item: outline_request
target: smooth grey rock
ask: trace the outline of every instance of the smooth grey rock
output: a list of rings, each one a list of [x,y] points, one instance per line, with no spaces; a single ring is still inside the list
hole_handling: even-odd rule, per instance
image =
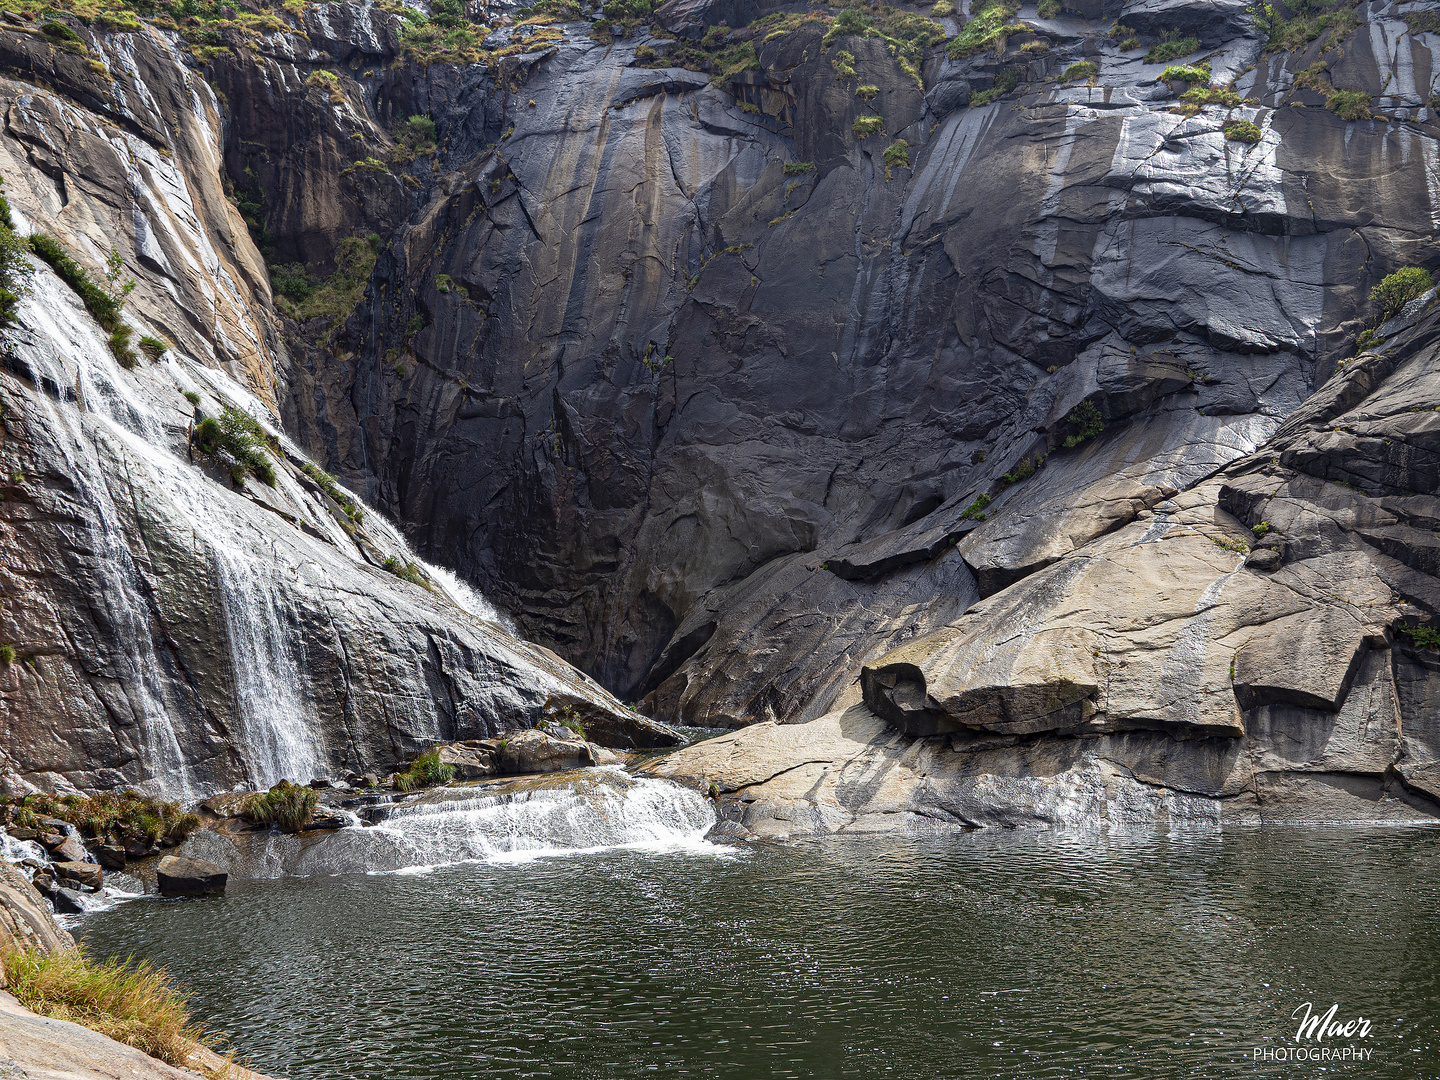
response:
[[[503,775],[516,775],[555,772],[597,765],[600,761],[593,746],[577,736],[568,737],[534,730],[514,734],[499,742],[496,754],[497,771]]]
[[[9,864],[0,862],[0,945],[39,949],[46,952],[73,947],[72,936],[56,924],[44,899],[23,873]]]

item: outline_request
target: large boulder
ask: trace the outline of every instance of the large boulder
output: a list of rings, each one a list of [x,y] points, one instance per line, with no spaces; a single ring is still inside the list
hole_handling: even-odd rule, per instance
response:
[[[83,887],[96,891],[101,890],[103,883],[103,870],[100,865],[86,861],[72,860],[52,863],[52,870],[61,884],[72,888]]]
[[[224,893],[228,878],[226,870],[218,865],[201,859],[172,856],[166,856],[160,860],[157,870],[157,880],[160,893],[165,896],[199,896],[220,895]]]
[[[14,945],[26,948],[37,948],[47,952],[74,946],[73,937],[56,923],[42,896],[21,871],[8,863],[0,862],[0,948]]]
[[[499,772],[508,775],[556,772],[602,764],[599,748],[562,728],[563,735],[550,734],[537,729],[519,733],[499,742],[497,746],[497,763]]]
[[[454,769],[455,778],[462,781],[469,781],[482,779],[496,774],[495,744],[482,741],[475,741],[467,743],[441,746],[438,751],[441,763]]]

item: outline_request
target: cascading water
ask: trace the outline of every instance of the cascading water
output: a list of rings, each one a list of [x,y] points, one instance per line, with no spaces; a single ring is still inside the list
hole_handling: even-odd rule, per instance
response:
[[[197,856],[224,860],[237,877],[266,877],[408,870],[466,862],[511,862],[621,848],[654,852],[685,852],[726,855],[736,850],[703,839],[716,820],[710,801],[700,794],[663,779],[633,776],[616,767],[600,767],[555,776],[526,778],[432,791],[388,808],[388,815],[378,825],[348,827],[308,842],[279,833],[251,834],[247,850],[195,846],[223,843],[213,834],[199,834],[189,842]]]
[[[53,429],[66,435],[57,439],[71,475],[94,514],[89,522],[95,557],[93,568],[103,587],[95,589],[92,600],[123,639],[133,643],[134,651],[120,651],[112,656],[131,714],[135,717],[145,759],[154,779],[144,787],[190,799],[197,793],[167,706],[144,584],[124,536],[97,447],[74,410],[44,399]],[[150,413],[118,376],[118,369],[96,371],[81,361],[75,384],[78,399],[116,431],[152,439],[160,428]],[[68,345],[72,359],[108,352],[89,322],[73,305],[64,301],[45,306],[28,299],[22,306],[24,320],[62,348]],[[56,354],[18,345],[37,377],[65,389],[72,380]]]
[[[22,322],[31,332],[14,345],[36,382],[50,390],[43,402],[52,428],[61,432],[69,471],[89,508],[97,575],[104,581],[94,600],[126,646],[112,659],[137,725],[137,749],[152,779],[142,786],[154,793],[191,801],[203,794],[177,738],[177,704],[171,701],[157,643],[164,639],[147,585],[129,549],[115,498],[131,498],[151,481],[211,557],[230,655],[238,726],[235,741],[252,784],[268,786],[282,778],[304,782],[328,769],[323,740],[311,710],[300,622],[294,600],[295,591],[323,586],[337,553],[358,564],[364,557],[333,517],[285,470],[278,470],[275,497],[286,511],[302,510],[315,537],[296,531],[294,543],[277,544],[274,534],[256,526],[250,501],[216,484],[184,457],[184,417],[174,409],[175,387],[201,394],[207,413],[234,404],[270,428],[270,418],[260,401],[220,371],[199,365],[172,352],[165,362],[128,375],[121,371],[92,321],[69,291],[40,266],[35,293],[21,304]],[[116,469],[106,436],[114,436],[149,475],[146,482],[112,498],[109,481]],[[503,617],[478,595],[438,569],[426,566],[459,607],[480,618],[503,623]],[[376,516],[367,516],[367,529],[380,532],[396,551],[411,555],[401,536]],[[415,718],[417,732],[434,725],[432,716]],[[292,456],[302,456],[282,438]]]

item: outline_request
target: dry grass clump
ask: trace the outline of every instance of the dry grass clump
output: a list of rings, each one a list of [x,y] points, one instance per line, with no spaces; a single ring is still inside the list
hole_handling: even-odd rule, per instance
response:
[[[248,796],[242,812],[256,823],[275,823],[283,830],[294,833],[303,830],[312,820],[319,801],[318,791],[282,780],[268,791]]]
[[[28,1009],[43,1016],[75,1022],[135,1048],[172,1066],[187,1067],[197,1047],[207,1044],[203,1030],[193,1020],[184,997],[173,986],[166,972],[147,961],[92,961],[79,949],[48,953],[35,949],[16,949],[0,957],[7,989]]]
[[[117,793],[101,793],[88,797],[76,795],[59,796],[37,793],[26,796],[15,804],[13,819],[17,825],[33,827],[40,817],[53,817],[73,824],[89,837],[118,839],[125,843],[140,841],[157,845],[163,838],[173,844],[181,842],[201,825],[199,817],[175,803],[144,796],[132,790]]]

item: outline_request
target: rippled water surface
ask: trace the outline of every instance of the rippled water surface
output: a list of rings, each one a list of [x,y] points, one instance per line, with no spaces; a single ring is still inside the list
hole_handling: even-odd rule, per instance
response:
[[[678,1077],[991,1077],[1440,1076],[1440,831],[1351,828],[1241,829],[1187,833],[984,832],[923,839],[843,839],[741,847],[732,854],[614,851],[517,863],[456,865],[428,872],[235,883],[223,901],[140,900],[85,917],[74,928],[94,952],[156,958],[193,992],[197,1009],[263,1072],[301,1078]],[[1367,1063],[1255,1063],[1254,1049],[1295,1047],[1293,1011],[1305,1001],[1374,1022],[1370,1037],[1326,1041],[1373,1051]]]

